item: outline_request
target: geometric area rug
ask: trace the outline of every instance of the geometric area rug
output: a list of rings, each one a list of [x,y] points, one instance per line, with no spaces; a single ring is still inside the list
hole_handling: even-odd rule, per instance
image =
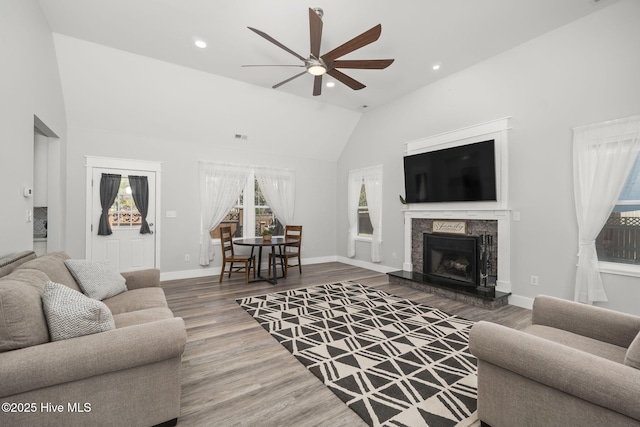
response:
[[[477,361],[468,348],[469,331],[474,322],[353,282],[340,282],[238,299],[237,303],[244,309],[334,393],[370,426],[413,426],[462,427],[477,422]]]

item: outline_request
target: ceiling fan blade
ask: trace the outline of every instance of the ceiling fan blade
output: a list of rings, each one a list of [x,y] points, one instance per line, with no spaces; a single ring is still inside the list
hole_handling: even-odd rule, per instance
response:
[[[326,61],[332,61],[349,53],[376,41],[380,37],[381,31],[381,24],[378,25],[359,35],[322,56],[322,59]]]
[[[384,59],[380,60],[337,60],[332,63],[332,68],[339,68],[362,69],[382,69],[386,68],[394,62],[394,59]]]
[[[274,89],[275,89],[295,79],[296,78],[301,76],[307,73],[306,70],[305,71],[287,79],[277,84],[271,87]]]
[[[316,58],[320,58],[320,49],[322,33],[323,26],[323,22],[320,17],[313,9],[309,8],[309,14],[310,36],[310,49],[311,55]]]
[[[314,80],[313,95],[314,96],[318,96],[321,94],[322,82],[322,77],[321,75],[319,76],[315,76]]]
[[[303,57],[282,44],[267,34],[261,31],[251,27],[246,27],[248,28],[252,31],[269,41],[286,51],[300,59],[300,60],[305,61],[306,58]]]
[[[358,90],[362,89],[366,87],[365,85],[359,82],[343,73],[335,69],[330,70],[326,72],[336,79],[354,90]]]

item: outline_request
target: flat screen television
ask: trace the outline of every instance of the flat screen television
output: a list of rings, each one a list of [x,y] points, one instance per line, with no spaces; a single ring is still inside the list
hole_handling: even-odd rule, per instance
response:
[[[480,201],[497,201],[495,158],[495,140],[484,141],[440,150],[432,151],[404,157],[405,192],[407,203],[467,202]]]

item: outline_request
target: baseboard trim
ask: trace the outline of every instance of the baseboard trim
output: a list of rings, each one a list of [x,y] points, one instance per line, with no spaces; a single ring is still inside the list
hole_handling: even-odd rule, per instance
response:
[[[385,274],[390,272],[399,270],[399,268],[390,267],[380,264],[344,257],[338,255],[336,261],[346,264],[355,266],[375,271],[381,273]]]
[[[533,307],[534,298],[526,297],[518,295],[510,295],[508,298],[508,303],[515,306],[531,310]]]

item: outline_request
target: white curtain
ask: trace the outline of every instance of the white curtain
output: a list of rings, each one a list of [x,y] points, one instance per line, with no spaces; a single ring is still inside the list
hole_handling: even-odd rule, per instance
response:
[[[358,211],[360,192],[363,179],[360,170],[354,170],[349,172],[348,183],[348,198],[347,202],[349,231],[348,232],[348,240],[347,253],[348,257],[355,257],[355,241],[358,231]]]
[[[640,116],[574,128],[573,134],[574,183],[575,203],[579,235],[579,248],[575,292],[574,300],[587,303],[607,300],[600,276],[595,241],[618,200],[624,184],[640,149]]]
[[[271,208],[282,225],[292,224],[293,220],[295,199],[295,175],[293,171],[282,169],[278,169],[263,167],[255,167],[255,175],[261,190],[268,204]]]
[[[199,263],[204,266],[208,265],[213,258],[214,249],[209,232],[217,227],[222,221],[236,202],[239,195],[246,184],[251,169],[246,166],[204,162],[200,162],[199,167],[200,196],[201,204],[201,239]]]
[[[373,228],[373,232],[371,248],[371,256],[372,262],[381,262],[381,244],[382,240],[381,236],[382,218],[382,184],[383,172],[382,165],[372,167],[363,170],[363,178],[370,218]]]
[[[370,219],[373,227],[373,231],[371,251],[371,256],[372,262],[381,262],[381,250],[382,200],[382,165],[379,165],[371,167],[349,171],[348,186],[348,198],[347,203],[349,228],[347,254],[350,258],[355,256],[355,242],[358,232],[358,210],[361,187],[364,182]]]

